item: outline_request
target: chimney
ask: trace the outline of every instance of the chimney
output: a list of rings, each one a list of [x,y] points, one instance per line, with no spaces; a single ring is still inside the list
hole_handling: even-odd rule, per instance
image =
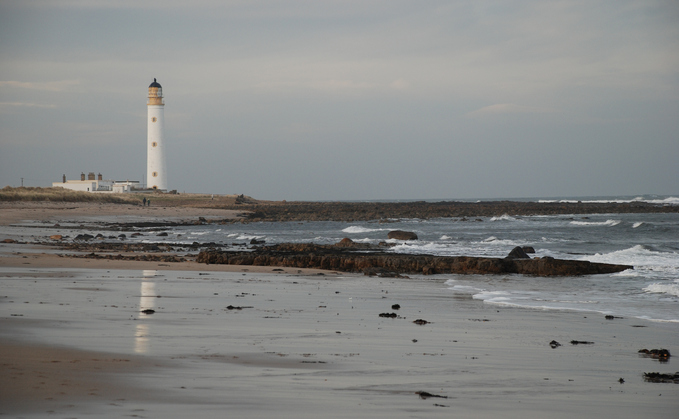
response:
[[[98,176],[98,181],[102,181],[103,179],[103,177],[101,173],[99,173]]]
[[[86,177],[84,173],[85,172],[81,172],[81,181],[85,181],[86,179]]]
[[[94,172],[89,172],[88,175],[88,180],[95,180],[95,176]]]
[[[64,173],[62,177],[62,182],[65,183],[66,183],[66,176]]]

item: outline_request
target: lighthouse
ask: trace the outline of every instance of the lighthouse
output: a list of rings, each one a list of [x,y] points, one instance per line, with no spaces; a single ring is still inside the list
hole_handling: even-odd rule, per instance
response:
[[[164,137],[164,105],[161,85],[155,80],[148,86],[148,101],[147,105],[148,113],[147,127],[148,125],[147,138],[147,187],[160,190],[167,190],[167,180]]]

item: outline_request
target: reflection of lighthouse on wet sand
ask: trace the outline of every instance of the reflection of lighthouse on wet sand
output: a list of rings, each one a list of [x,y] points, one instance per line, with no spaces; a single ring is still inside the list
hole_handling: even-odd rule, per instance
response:
[[[141,294],[140,298],[139,311],[150,309],[154,309],[156,300],[155,284],[152,280],[155,276],[157,271],[153,270],[144,270],[141,285]],[[140,353],[147,353],[150,348],[150,344],[148,336],[150,331],[148,323],[138,322],[136,326],[135,335],[135,352]],[[143,320],[147,315],[141,314],[138,320]]]

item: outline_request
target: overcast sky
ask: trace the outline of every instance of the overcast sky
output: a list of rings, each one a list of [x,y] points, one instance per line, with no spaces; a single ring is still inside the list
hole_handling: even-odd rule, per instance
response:
[[[143,181],[146,171],[146,95],[154,76],[163,87],[169,187],[180,192],[241,193],[260,199],[315,200],[428,199],[679,194],[679,3],[675,0],[490,1],[334,0],[191,0],[81,0],[59,1],[0,0],[0,186],[49,186],[63,175],[78,180],[81,172],[101,172],[106,179]]]

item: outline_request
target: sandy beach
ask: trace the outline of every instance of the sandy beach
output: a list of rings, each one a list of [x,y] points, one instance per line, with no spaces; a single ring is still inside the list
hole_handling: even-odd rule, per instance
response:
[[[627,318],[608,320],[598,313],[514,308],[487,304],[470,296],[443,292],[451,275],[403,278],[376,278],[325,271],[261,267],[84,259],[64,257],[53,248],[31,244],[34,228],[18,243],[0,243],[0,413],[8,417],[255,417],[259,418],[452,417],[565,417],[671,418],[679,405],[679,384],[645,382],[643,372],[675,373],[679,369],[673,357],[664,362],[638,355],[641,348],[679,350],[679,324]],[[150,208],[105,204],[4,204],[0,210],[0,224],[17,236],[21,233],[8,227],[26,222],[71,222],[96,217],[115,217],[192,219],[236,217],[233,211],[193,208]],[[511,276],[478,276],[479,283],[513,280]]]

